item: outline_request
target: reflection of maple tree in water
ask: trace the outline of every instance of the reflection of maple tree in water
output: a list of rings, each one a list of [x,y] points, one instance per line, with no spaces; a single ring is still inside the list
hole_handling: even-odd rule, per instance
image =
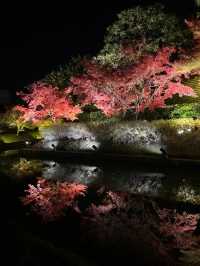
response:
[[[83,210],[78,208],[78,200],[82,200],[80,196],[86,196],[86,191],[87,187],[85,185],[73,183],[48,181],[44,179],[39,179],[36,186],[30,184],[25,196],[22,201],[26,205],[31,205],[32,209],[46,222],[56,220],[65,215],[66,210],[69,208],[79,212],[81,220],[82,238],[91,239],[97,242],[103,242],[108,243],[113,241],[117,243],[119,238],[132,243],[145,237],[146,241],[151,243],[154,247],[159,248],[161,253],[165,250],[172,249],[191,249],[196,248],[199,238],[192,235],[197,227],[199,216],[198,214],[179,213],[174,210],[168,209],[160,209],[155,202],[145,197],[137,196],[124,192],[107,192],[103,189],[95,190],[95,199],[88,199],[88,207]]]
[[[85,185],[80,184],[63,182],[63,183],[58,182],[54,183],[43,179],[39,179],[36,186],[29,184],[28,190],[26,190],[27,194],[22,200],[24,205],[31,205],[34,211],[42,217],[44,221],[51,221],[56,219],[63,215],[65,210],[70,207],[79,212],[79,209],[77,203],[77,198],[85,195],[86,187]]]
[[[199,214],[188,214],[184,212],[185,213],[179,214],[174,210],[164,209],[166,208],[159,210],[160,224],[160,231],[165,237],[166,238],[172,239],[173,244],[175,248],[187,249],[192,247],[195,248],[199,239],[194,236],[192,236],[193,233],[197,227],[197,223],[199,218]]]
[[[197,227],[197,223],[199,219],[199,214],[179,213],[173,209],[160,209],[155,202],[149,199],[140,197],[138,202],[137,196],[122,192],[108,192],[102,203],[98,205],[93,204],[88,208],[86,217],[85,218],[87,222],[82,224],[89,228],[89,234],[91,230],[90,226],[93,228],[92,234],[104,241],[108,238],[116,235],[116,232],[124,232],[128,238],[132,234],[137,231],[139,236],[140,235],[144,236],[146,231],[146,237],[152,238],[151,241],[155,246],[159,245],[162,250],[162,245],[159,244],[159,239],[162,239],[168,248],[183,249],[188,249],[197,247],[199,237],[192,236]],[[89,221],[92,221],[94,226],[89,225]]]

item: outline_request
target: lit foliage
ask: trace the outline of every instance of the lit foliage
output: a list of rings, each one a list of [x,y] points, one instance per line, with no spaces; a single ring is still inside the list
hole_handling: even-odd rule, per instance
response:
[[[200,107],[199,103],[187,103],[185,104],[178,104],[171,113],[170,116],[170,118],[181,118],[194,117],[199,118],[200,116]]]
[[[61,90],[57,87],[40,82],[35,83],[29,88],[28,93],[17,93],[26,104],[26,106],[18,105],[14,108],[22,114],[18,119],[20,125],[27,121],[36,122],[45,119],[50,119],[54,121],[63,118],[67,120],[74,121],[85,107],[93,105],[100,110],[104,115],[109,117],[113,115],[124,114],[129,110],[133,110],[136,114],[143,112],[147,109],[152,111],[158,108],[166,108],[165,101],[171,98],[176,94],[179,96],[196,96],[195,92],[188,86],[181,83],[184,77],[186,79],[190,77],[190,73],[177,74],[174,64],[170,62],[171,55],[177,51],[175,48],[166,47],[161,49],[155,54],[143,56],[139,63],[130,65],[126,67],[110,70],[103,67],[94,60],[83,60],[82,62],[85,72],[79,75],[76,75],[71,78],[69,86]],[[133,53],[128,48],[127,53]],[[74,100],[79,103],[79,105],[75,104]]]
[[[48,221],[52,221],[61,216],[65,214],[66,209],[72,208],[76,211],[80,211],[77,204],[77,197],[84,196],[87,188],[85,185],[81,184],[63,182],[61,183],[59,182],[55,183],[48,181],[44,179],[39,179],[36,186],[29,184],[29,188],[26,191],[27,195],[22,199],[23,205],[31,205],[33,209],[38,215],[42,217],[43,221],[47,222]]]
[[[177,94],[180,96],[196,96],[191,87],[181,84],[181,77],[176,75],[173,65],[170,62],[170,55],[177,50],[170,48],[164,48],[159,50],[156,55],[145,55],[138,64],[133,64],[126,68],[109,71],[92,61],[85,61],[85,67],[88,73],[74,77],[70,80],[72,84],[69,88],[78,98],[82,106],[90,104],[94,104],[98,108],[107,116],[111,116],[121,112],[124,113],[129,109],[133,109],[137,113],[142,112],[146,109],[152,111],[157,108],[163,108],[166,106],[165,101]]]
[[[26,122],[37,122],[41,120],[48,119],[54,121],[58,119],[64,119],[74,121],[82,111],[87,110],[88,106],[97,108],[103,113],[98,113],[99,117],[109,117],[113,115],[125,114],[128,110],[137,114],[146,110],[152,111],[158,108],[162,108],[166,107],[165,100],[172,98],[176,93],[179,96],[196,96],[192,89],[188,86],[181,83],[183,78],[187,80],[192,70],[176,72],[175,64],[170,63],[170,57],[186,51],[184,48],[190,47],[193,43],[194,32],[188,22],[180,21],[175,15],[167,14],[161,4],[147,7],[137,7],[123,11],[118,16],[118,20],[108,28],[104,48],[97,57],[90,60],[81,57],[73,58],[69,64],[62,67],[57,71],[53,71],[40,82],[34,84],[29,88],[28,93],[17,93],[25,102],[25,106],[16,105],[15,110],[19,111],[21,115],[16,120],[18,131],[22,130]]]
[[[136,61],[147,52],[149,53],[156,52],[159,48],[164,46],[185,47],[191,46],[193,40],[191,31],[186,26],[183,21],[182,21],[172,14],[166,13],[163,6],[155,4],[157,5],[145,7],[138,6],[131,9],[125,10],[118,14],[118,18],[112,25],[108,27],[104,42],[105,44],[103,49],[97,57],[97,61],[104,65],[114,68]],[[124,52],[124,48],[128,48],[134,51],[131,55]]]
[[[64,118],[72,121],[76,119],[78,114],[82,112],[78,105],[74,106],[71,101],[69,95],[70,91],[66,89],[61,91],[56,87],[51,86],[53,85],[46,85],[48,84],[37,82],[39,83],[35,83],[29,88],[28,93],[19,92],[18,94],[21,98],[26,104],[26,106],[17,105],[14,110],[18,110],[22,114],[20,119],[24,121],[28,121],[37,122],[43,119],[49,118],[54,121],[58,119]]]
[[[34,125],[32,125],[29,121],[25,121],[22,116],[20,111],[19,111],[14,108],[10,109],[8,109],[5,113],[1,115],[0,119],[0,123],[5,126],[11,128],[17,128],[17,136],[20,132],[24,131],[25,128],[32,129],[34,129]]]

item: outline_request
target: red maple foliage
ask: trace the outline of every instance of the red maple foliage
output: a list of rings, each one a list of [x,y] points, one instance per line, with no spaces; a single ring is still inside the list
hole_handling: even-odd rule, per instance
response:
[[[157,108],[166,108],[165,101],[177,94],[180,96],[196,96],[191,87],[186,86],[181,83],[183,76],[176,74],[174,66],[169,60],[170,56],[175,50],[174,48],[163,48],[154,55],[145,55],[138,64],[133,64],[123,69],[108,70],[99,65],[93,60],[86,60],[83,62],[86,70],[86,74],[75,76],[71,78],[71,85],[63,90],[60,90],[56,87],[39,82],[33,84],[27,93],[17,93],[25,101],[26,106],[17,105],[15,109],[20,111],[21,115],[20,119],[24,121],[29,121],[36,122],[48,118],[55,120],[60,118],[64,118],[72,121],[76,119],[79,113],[81,113],[81,108],[89,104],[93,104],[107,116],[111,116],[120,113],[125,113],[128,109],[132,109],[136,114],[147,109],[151,111]],[[75,105],[69,95],[75,95],[80,105]]]
[[[78,105],[74,106],[70,100],[69,95],[70,91],[66,89],[66,90],[62,91],[55,87],[39,82],[35,83],[29,88],[28,93],[21,92],[17,93],[26,104],[26,106],[17,105],[15,108],[17,110],[22,114],[21,117],[24,121],[29,121],[36,122],[46,118],[50,118],[55,121],[56,119],[63,118],[73,121],[73,120],[77,119],[77,115],[82,112]]]
[[[166,238],[171,238],[171,243],[175,248],[184,249],[188,249],[193,247],[197,245],[197,240],[193,234],[193,233],[197,227],[197,225],[199,218],[199,214],[179,213],[175,210],[165,209],[166,208],[158,210],[158,214],[160,219],[160,231],[162,235]]]
[[[79,100],[82,105],[93,104],[102,111],[105,115],[109,116],[121,112],[125,112],[129,109],[133,109],[136,113],[141,112],[145,109],[153,110],[157,108],[163,108],[166,106],[165,101],[177,93],[180,97],[184,95],[191,96],[196,96],[191,87],[181,84],[181,76],[176,76],[173,65],[169,61],[170,55],[176,50],[173,48],[163,48],[154,55],[146,55],[138,64],[130,66],[124,69],[119,69],[110,71],[106,69],[104,69],[93,61],[89,61],[85,62],[85,68],[87,69],[87,73],[80,76],[73,77],[71,80],[72,85],[71,85],[70,90],[79,97]]]
[[[29,188],[25,192],[28,194],[22,199],[23,205],[31,205],[33,209],[45,222],[54,220],[59,217],[64,215],[64,211],[68,208],[71,207],[78,212],[79,210],[76,199],[81,196],[84,196],[87,188],[85,185],[81,184],[62,182],[56,182],[56,183],[48,181],[44,179],[39,179],[36,186],[29,184]]]

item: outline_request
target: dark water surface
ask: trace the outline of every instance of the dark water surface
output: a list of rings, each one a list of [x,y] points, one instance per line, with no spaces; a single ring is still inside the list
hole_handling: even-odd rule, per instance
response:
[[[131,265],[200,265],[199,259],[199,227],[198,222],[199,218],[200,186],[198,169],[185,168],[164,169],[160,167],[120,163],[108,163],[87,164],[66,161],[40,160],[20,158],[8,158],[0,161],[3,220],[6,221],[6,239],[13,239],[5,247],[12,255],[7,261],[14,259],[17,265],[74,265],[127,265],[131,260]]]

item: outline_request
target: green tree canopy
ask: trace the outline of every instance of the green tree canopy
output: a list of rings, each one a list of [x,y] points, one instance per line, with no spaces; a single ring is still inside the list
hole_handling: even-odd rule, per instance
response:
[[[104,42],[105,43],[104,47],[97,58],[103,65],[111,65],[112,67],[116,67],[129,58],[125,58],[122,52],[122,48],[130,45],[135,48],[135,59],[136,59],[145,52],[152,53],[157,51],[160,46],[169,46],[182,47],[186,48],[191,46],[193,38],[190,31],[183,22],[173,14],[166,13],[162,5],[152,5],[154,6],[142,7],[138,6],[131,9],[125,10],[118,14],[118,18],[112,25],[108,27]]]

